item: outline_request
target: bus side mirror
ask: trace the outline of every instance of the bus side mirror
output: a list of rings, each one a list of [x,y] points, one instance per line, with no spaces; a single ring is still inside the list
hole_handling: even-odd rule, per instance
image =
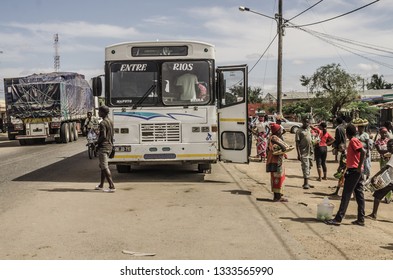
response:
[[[92,80],[92,84],[93,96],[101,96],[102,94],[102,81],[100,76],[96,77],[93,77]]]

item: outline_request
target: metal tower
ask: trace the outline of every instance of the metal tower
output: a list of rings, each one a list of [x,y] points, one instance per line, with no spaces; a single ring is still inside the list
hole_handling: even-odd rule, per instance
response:
[[[57,72],[59,71],[60,67],[60,63],[59,46],[59,40],[57,32],[55,35],[54,33],[54,47],[55,51],[54,60],[54,71]]]

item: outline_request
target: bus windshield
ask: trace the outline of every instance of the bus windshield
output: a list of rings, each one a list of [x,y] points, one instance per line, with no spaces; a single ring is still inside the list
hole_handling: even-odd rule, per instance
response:
[[[142,103],[150,105],[157,103],[157,94],[156,90],[149,90],[153,87],[157,90],[158,65],[154,62],[136,62],[132,63],[128,62],[115,62],[110,65],[110,87],[111,105],[131,106],[138,102],[141,98],[145,98],[144,94],[151,92]]]
[[[208,61],[182,61],[170,62],[172,61],[162,63],[162,89],[163,103],[166,105],[188,105],[205,104],[210,101],[211,87],[209,77],[212,67]]]
[[[125,106],[132,106],[136,104],[143,106],[159,106],[159,104],[170,106],[180,105],[183,106],[208,104],[211,100],[212,89],[211,79],[213,68],[212,62],[205,60],[198,60],[195,61],[118,61],[110,63],[109,67],[110,71],[110,100],[112,105]]]

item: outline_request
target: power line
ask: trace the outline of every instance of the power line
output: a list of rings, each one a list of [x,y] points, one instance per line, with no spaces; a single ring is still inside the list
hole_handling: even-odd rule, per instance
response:
[[[315,32],[313,31],[300,28],[298,28],[298,29],[307,33],[325,42],[343,50],[353,54],[362,58],[370,61],[385,67],[388,68],[393,69],[393,65],[391,65],[387,63],[376,60],[351,50],[351,48],[349,47],[344,46],[334,42],[332,40],[318,34],[318,32]],[[357,49],[356,49],[354,50],[361,51]],[[373,53],[371,54],[378,55],[374,53]],[[391,58],[393,57],[388,57]]]
[[[274,42],[278,35],[279,34],[276,34],[265,50],[254,65],[252,67],[249,71],[248,73],[250,73],[260,61],[267,51],[271,46],[273,42]]]
[[[376,0],[372,2],[363,6],[348,12],[331,18],[324,20],[313,23],[306,24],[300,25],[295,25],[292,27],[302,27],[314,25],[322,23],[336,19],[352,13],[362,9],[375,3],[380,1],[381,0]]]
[[[322,0],[320,0],[320,1],[311,6],[302,12],[288,20],[285,20],[286,22],[289,21],[288,22],[301,15],[314,7],[320,3],[324,1]]]

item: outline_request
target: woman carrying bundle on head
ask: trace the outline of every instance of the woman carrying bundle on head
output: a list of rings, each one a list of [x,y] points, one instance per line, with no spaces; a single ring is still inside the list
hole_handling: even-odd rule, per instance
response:
[[[295,149],[288,145],[280,138],[282,133],[281,126],[275,123],[270,124],[271,136],[269,140],[268,146],[268,150],[266,167],[266,171],[271,173],[271,186],[273,194],[273,202],[287,202],[288,200],[283,197],[283,183],[285,179],[285,170],[283,165],[284,157],[285,153],[289,151]]]

